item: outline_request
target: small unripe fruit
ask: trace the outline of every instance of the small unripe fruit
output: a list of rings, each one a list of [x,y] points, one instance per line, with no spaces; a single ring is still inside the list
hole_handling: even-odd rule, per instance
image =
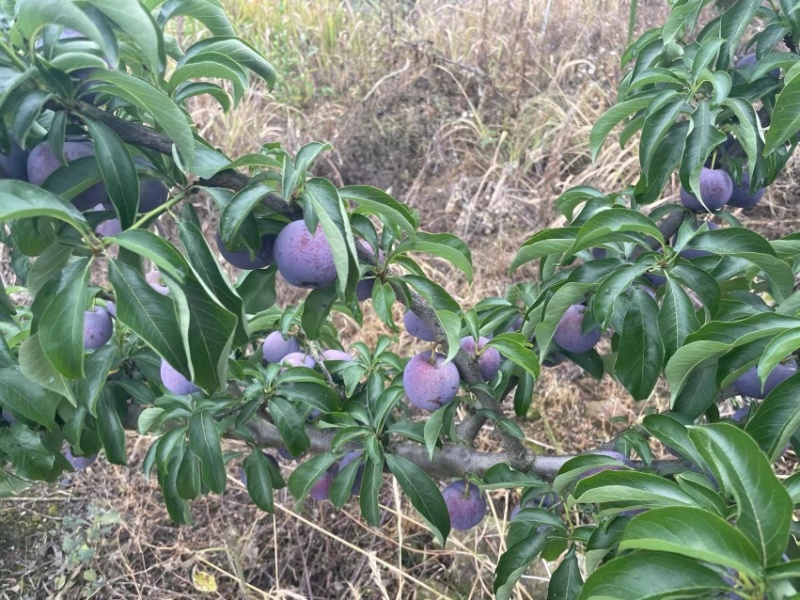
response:
[[[734,182],[731,197],[728,202],[729,206],[737,207],[745,209],[752,209],[764,196],[765,192],[765,188],[759,188],[752,194],[750,190],[750,178],[749,173],[745,171],[742,175],[742,180],[741,185],[736,185]]]
[[[273,247],[277,236],[268,234],[261,238],[261,246],[256,254],[251,258],[249,250],[245,249],[238,251],[228,250],[222,240],[221,235],[218,231],[215,237],[218,250],[225,260],[232,265],[243,270],[254,270],[264,268],[273,262]]]
[[[296,337],[290,336],[285,339],[280,331],[274,331],[265,338],[262,348],[263,360],[268,363],[279,363],[283,358],[289,354],[298,352],[300,348],[300,344]]]
[[[165,388],[172,393],[179,395],[189,395],[200,391],[200,388],[188,380],[179,372],[170,365],[167,361],[162,358],[160,373],[162,382]]]
[[[745,396],[756,399],[763,399],[776,387],[785,380],[797,373],[797,363],[793,361],[786,364],[779,364],[774,367],[767,377],[762,391],[761,382],[757,374],[757,365],[755,365],[743,373],[733,384],[738,393]]]
[[[93,350],[101,347],[107,343],[111,337],[113,332],[113,324],[110,313],[104,308],[100,307],[96,307],[92,310],[84,312],[84,348]]]
[[[288,283],[296,287],[315,289],[326,287],[335,281],[337,274],[330,246],[322,230],[318,227],[316,233],[312,235],[308,230],[304,221],[299,220],[288,224],[283,228],[275,241],[274,248],[274,257],[280,273]]]
[[[409,334],[423,341],[436,341],[436,337],[432,330],[425,324],[425,322],[414,313],[409,310],[403,316],[405,329]]]
[[[356,450],[347,453],[341,460],[338,467],[338,472],[340,472],[350,463],[361,458],[363,451],[361,450]],[[356,475],[351,491],[351,495],[359,495],[363,477],[365,464],[361,463],[357,468]]]
[[[583,305],[577,304],[569,307],[562,317],[555,331],[553,339],[564,350],[578,354],[585,352],[591,349],[600,341],[601,333],[598,326],[584,334],[582,329],[586,307]]]
[[[65,451],[64,455],[67,460],[76,471],[84,470],[93,464],[97,458],[97,454],[93,454],[88,456],[77,456],[72,453],[71,448],[67,447]]]
[[[733,182],[729,174],[723,170],[719,169],[710,169],[703,166],[700,176],[699,184],[701,196],[705,207],[701,204],[699,200],[689,192],[681,187],[680,195],[681,203],[692,211],[699,212],[708,210],[715,211],[721,209],[729,200],[733,191]]]
[[[501,366],[502,358],[498,350],[494,348],[485,348],[485,346],[490,340],[485,337],[480,337],[476,348],[475,339],[469,336],[461,339],[461,349],[471,356],[475,356],[479,350],[480,352],[477,361],[478,367],[482,377],[486,381],[492,380],[498,372]]]
[[[479,488],[471,483],[467,484],[462,479],[449,484],[442,492],[448,511],[452,528],[461,531],[468,530],[478,525],[484,517],[487,509],[487,503]]]
[[[451,362],[445,364],[446,356],[439,353],[435,354],[433,363],[431,363],[431,351],[426,351],[415,356],[407,363],[403,373],[403,386],[406,396],[413,405],[426,410],[434,411],[455,398],[459,387],[459,374],[455,365]]]

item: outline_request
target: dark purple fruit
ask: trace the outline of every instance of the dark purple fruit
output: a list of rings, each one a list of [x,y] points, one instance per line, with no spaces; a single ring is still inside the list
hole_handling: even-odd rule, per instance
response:
[[[687,260],[691,260],[707,256],[712,256],[711,252],[704,250],[690,248],[686,248],[679,253],[681,257]],[[716,230],[720,228],[716,223],[709,221],[707,224],[709,230]],[[702,225],[699,223],[694,223],[692,228],[696,231]],[[676,234],[672,241],[674,243],[678,234]]]
[[[104,308],[98,306],[92,310],[84,312],[84,348],[93,350],[101,347],[109,341],[113,332],[113,324],[110,313]]]
[[[755,53],[749,53],[737,60],[734,66],[738,69],[742,69],[748,71],[752,71],[757,63],[757,58]],[[780,77],[780,68],[776,68],[769,71],[767,75],[776,79]]]
[[[52,152],[49,143],[45,141],[34,147],[28,156],[27,165],[27,172],[29,183],[39,186],[54,172],[63,166]],[[110,203],[105,186],[102,182],[98,182],[74,197],[71,202],[79,211],[85,211],[99,204],[109,207]],[[68,164],[77,159],[94,156],[93,145],[91,141],[65,141],[64,146],[64,155]]]
[[[498,350],[494,348],[485,348],[485,346],[490,340],[485,337],[480,337],[478,341],[477,348],[473,337],[469,336],[461,339],[461,349],[471,356],[477,356],[477,364],[482,377],[486,381],[492,380],[498,372],[501,366],[502,358]]]
[[[312,357],[301,352],[293,352],[283,357],[280,361],[282,365],[290,367],[303,367],[314,368],[316,362]]]
[[[309,491],[309,495],[316,500],[328,500],[330,488],[336,475],[338,472],[336,465],[332,465],[316,482]]]
[[[450,518],[452,529],[463,531],[468,530],[478,525],[484,517],[487,509],[487,503],[479,488],[471,483],[467,484],[463,479],[452,483],[445,488],[442,493]]]
[[[347,353],[343,351],[335,349],[327,349],[321,352],[321,357],[324,362],[331,361],[340,361],[349,362],[354,359]]]
[[[715,211],[721,209],[731,197],[733,189],[733,183],[729,174],[723,170],[703,167],[700,176],[699,184],[700,192],[705,208],[698,199],[685,189],[681,187],[680,197],[682,204],[691,210],[696,212]]]
[[[274,248],[274,257],[280,273],[288,283],[296,287],[314,289],[326,287],[336,280],[337,274],[330,246],[326,237],[319,227],[313,236],[308,230],[304,221],[300,220],[288,224],[283,228],[275,241]]]
[[[435,341],[436,337],[432,330],[425,324],[423,320],[410,310],[407,310],[403,317],[406,330],[409,334],[423,341]]]
[[[238,251],[232,251],[227,249],[222,240],[221,235],[218,230],[215,237],[217,246],[220,253],[227,262],[240,269],[247,270],[254,270],[263,268],[271,264],[274,260],[273,253],[273,249],[275,242],[277,236],[269,234],[263,236],[261,239],[262,244],[257,253],[251,258],[249,250],[245,249]]]
[[[357,450],[346,453],[341,460],[338,467],[338,472],[340,472],[349,464],[355,460],[359,460],[363,454],[363,450]],[[359,495],[364,473],[364,466],[363,462],[357,469],[356,476],[351,491],[351,495]]]
[[[169,295],[169,290],[168,286],[164,284],[159,272],[155,270],[152,270],[147,273],[145,277],[147,281],[152,288],[159,293],[163,295]]]
[[[200,388],[188,380],[179,372],[170,365],[167,361],[162,358],[160,373],[162,382],[165,388],[172,393],[179,395],[186,395],[195,393],[200,391]]]
[[[296,337],[292,336],[284,338],[280,331],[274,331],[265,338],[262,348],[263,360],[268,363],[278,363],[289,354],[298,352],[300,348],[300,344]]]
[[[453,362],[445,363],[446,355],[435,353],[433,364],[431,360],[431,351],[426,351],[415,356],[407,363],[403,373],[403,386],[405,393],[412,405],[430,411],[434,411],[455,398],[459,387],[459,373]]]
[[[374,287],[376,279],[374,277],[361,279],[358,283],[356,289],[356,296],[359,302],[364,302],[372,297]]]
[[[88,456],[76,456],[68,446],[64,452],[64,456],[71,465],[75,471],[84,470],[93,464],[97,458],[97,454],[93,454]]]
[[[10,150],[8,154],[0,154],[0,179],[28,181],[27,168],[28,153],[25,151],[12,139],[10,142]]]
[[[727,205],[747,209],[752,209],[764,196],[765,192],[765,188],[760,188],[751,194],[750,187],[751,180],[749,174],[745,171],[742,175],[742,180],[741,185],[733,184],[733,191]]]
[[[584,315],[586,308],[584,305],[577,304],[569,307],[562,317],[555,331],[553,339],[564,350],[578,354],[585,352],[591,349],[599,342],[601,335],[599,327],[596,327],[584,334],[582,330]]]
[[[0,412],[0,416],[4,421],[10,425],[16,423],[17,419],[8,411],[4,409],[3,408]]]
[[[766,397],[776,386],[797,373],[797,363],[793,361],[789,363],[776,365],[766,378],[763,389],[757,374],[757,365],[753,366],[742,374],[733,384],[738,393],[749,398],[762,399]]]

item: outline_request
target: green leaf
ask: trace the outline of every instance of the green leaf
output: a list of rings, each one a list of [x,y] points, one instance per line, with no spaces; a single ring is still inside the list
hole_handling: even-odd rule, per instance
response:
[[[184,344],[187,337],[185,321],[179,315],[174,300],[155,291],[138,271],[125,263],[118,261],[109,261],[109,280],[114,288],[117,305],[117,319],[135,333],[174,368],[185,375],[191,374]]]
[[[662,234],[654,222],[649,218],[637,212],[620,207],[602,211],[590,217],[580,229],[574,245],[570,251],[570,255],[591,247],[599,240],[613,233],[631,232],[645,236],[650,236],[654,238],[663,246],[665,242]],[[641,243],[644,243],[644,236]]]
[[[200,460],[202,481],[213,492],[220,494],[224,492],[226,485],[226,475],[220,442],[220,436],[217,430],[213,415],[207,409],[200,412],[193,414],[189,420],[189,446]]]
[[[501,355],[523,368],[534,380],[538,379],[540,371],[540,365],[535,352],[532,350],[531,345],[521,334],[505,333],[492,338],[485,346],[495,348],[499,351]]]
[[[341,454],[325,453],[313,457],[301,464],[298,468],[293,471],[288,480],[288,487],[290,492],[298,501],[302,501],[319,478],[326,473],[329,468],[337,461]]]
[[[687,137],[680,169],[681,182],[684,188],[691,191],[702,203],[699,185],[699,177],[704,164],[711,152],[718,146],[725,141],[726,136],[715,127],[715,119],[720,109],[711,109],[711,104],[709,100],[699,102],[694,112],[691,116],[692,128]]]
[[[526,240],[515,255],[510,268],[512,274],[521,266],[533,260],[553,254],[566,252],[573,247],[579,230],[576,226],[567,228],[547,229],[538,232]]]
[[[176,479],[176,490],[179,497],[188,500],[198,497],[202,491],[202,485],[200,469],[200,460],[190,447],[185,447]]]
[[[169,20],[178,16],[190,16],[205,25],[214,37],[223,37],[234,36],[235,32],[228,18],[222,5],[215,0],[169,0],[163,4],[159,16],[159,22],[162,26]]]
[[[274,512],[273,493],[272,479],[270,474],[269,459],[258,449],[254,449],[244,461],[243,465],[247,478],[247,486],[248,492],[256,505],[262,510],[270,513]]]
[[[185,281],[190,270],[185,258],[170,242],[145,229],[131,229],[114,236],[113,240],[120,246],[153,262],[163,274],[167,275],[181,283]]]
[[[282,398],[276,396],[270,399],[269,404],[269,411],[286,445],[286,447],[293,456],[299,456],[306,452],[310,445],[310,441],[305,431],[305,423],[303,418],[300,414],[289,402]]]
[[[379,503],[379,495],[380,489],[383,483],[383,472],[384,460],[383,458],[376,464],[370,460],[366,461],[359,498],[360,508],[362,515],[367,522],[374,527],[379,527],[381,522],[381,513]]]
[[[675,123],[677,118],[684,109],[686,99],[679,96],[674,99],[664,103],[646,117],[642,128],[639,152],[639,159],[644,177],[648,180],[651,176],[651,165],[656,151]]]
[[[45,388],[68,398],[72,406],[77,406],[77,401],[66,378],[56,370],[46,356],[40,342],[38,334],[34,334],[21,345],[19,351],[19,368],[22,375]]]
[[[275,282],[275,277],[277,269],[273,264],[270,267],[248,272],[238,284],[236,289],[244,304],[244,309],[247,314],[254,314],[266,310],[275,304],[276,299]]]
[[[86,119],[86,123],[94,143],[94,150],[107,192],[116,210],[122,229],[126,229],[134,223],[138,210],[140,188],[136,167],[124,143],[113,130],[99,122]]]
[[[658,305],[642,288],[635,288],[627,304],[627,311],[624,319],[615,366],[615,375],[632,396],[634,400],[642,400],[648,397],[654,388],[660,375],[665,353],[658,325]]]
[[[524,538],[508,548],[500,557],[495,570],[494,591],[497,600],[508,600],[511,596],[516,583],[527,570],[529,566],[544,549],[547,536],[546,532],[541,532]]]
[[[340,197],[357,205],[353,213],[358,214],[369,214],[378,216],[381,220],[394,228],[397,235],[402,230],[408,237],[413,237],[419,224],[417,218],[405,204],[399,202],[383,191],[373,187],[360,185],[344,186],[338,190]]]
[[[123,465],[127,464],[125,431],[117,411],[114,399],[111,393],[104,391],[97,400],[97,432],[103,445],[107,459],[113,464]]]
[[[224,244],[230,248],[235,248],[234,243],[243,225],[254,209],[261,204],[266,195],[274,191],[264,183],[258,183],[251,186],[246,187],[235,194],[221,213],[219,230]],[[260,237],[257,242],[260,246]],[[257,231],[252,232],[257,235]],[[254,238],[251,242],[255,242]]]
[[[85,360],[85,378],[77,380],[72,382],[73,395],[92,416],[97,416],[96,402],[104,388],[117,352],[116,345],[106,345],[92,352]]]
[[[446,338],[447,350],[446,361],[451,361],[456,355],[460,349],[461,330],[462,320],[459,314],[446,310],[436,310],[435,312],[445,333]]]
[[[578,482],[574,494],[576,502],[583,503],[610,502],[624,502],[634,506],[653,507],[677,505],[682,506],[697,506],[695,499],[676,484],[661,476],[635,471],[624,471],[604,470]]]
[[[613,106],[609,109],[597,120],[592,128],[590,135],[590,143],[592,154],[592,160],[595,161],[607,136],[615,126],[625,119],[648,106],[659,92],[646,92],[634,98],[628,99]]]
[[[192,519],[188,501],[180,496],[177,490],[177,481],[183,456],[183,449],[181,446],[181,451],[172,453],[169,457],[169,461],[165,465],[163,470],[159,470],[159,482],[161,486],[165,504],[171,519],[177,524],[183,524],[192,525]]]
[[[535,338],[539,348],[539,358],[540,362],[546,359],[549,351],[553,336],[562,316],[570,306],[584,300],[587,292],[591,291],[595,286],[594,284],[574,283],[570,282],[559,288],[547,304],[542,321],[535,328]]]
[[[74,379],[84,377],[84,316],[89,296],[88,283],[92,260],[82,259],[71,264],[63,271],[58,284],[53,291],[53,297],[48,298],[38,322],[38,331],[42,348],[46,356],[56,370],[67,378]]]
[[[252,46],[240,38],[215,36],[197,42],[186,50],[183,62],[204,54],[217,54],[225,56],[229,59],[251,70],[264,80],[271,91],[277,78],[276,71],[268,61]]]
[[[547,600],[577,600],[583,584],[583,582],[574,544],[561,560],[560,564],[552,574],[548,587],[548,593]]]
[[[427,253],[444,259],[463,272],[468,282],[472,284],[473,272],[471,254],[465,243],[454,235],[447,233],[434,234],[418,231],[415,237],[405,241],[397,247],[396,252],[405,252],[410,251]]]
[[[724,58],[730,60],[733,56],[741,40],[761,6],[761,0],[739,0],[733,5],[726,9],[720,16],[720,37],[724,40],[724,44],[721,49],[718,67],[725,67],[726,63],[721,61]]]
[[[683,344],[686,337],[698,329],[700,325],[692,301],[682,287],[672,277],[667,277],[662,305],[658,313],[657,324],[664,346],[665,354],[664,358],[668,360]]]
[[[788,540],[792,509],[791,499],[773,472],[767,458],[760,450],[754,440],[743,431],[730,424],[717,423],[700,427],[690,427],[689,435],[722,487],[735,497],[738,510],[736,528],[747,536],[757,549],[763,564],[770,564],[779,560]]]
[[[151,70],[156,73],[163,73],[165,66],[165,55],[162,34],[151,15],[145,8],[139,0],[88,0],[91,4],[95,6],[129,36],[146,59]]]
[[[772,462],[778,459],[783,453],[785,446],[800,426],[800,405],[797,401],[797,393],[800,388],[800,375],[794,375],[774,388],[757,408],[756,412],[748,421],[744,430],[754,439]]]
[[[413,463],[399,456],[388,454],[385,457],[390,470],[397,480],[406,496],[410,499],[412,504],[432,530],[439,543],[444,545],[450,532],[450,522],[448,510],[441,493],[439,489],[425,472]]]
[[[722,518],[699,508],[687,507],[667,507],[653,509],[635,517],[626,528],[619,546],[621,550],[635,549],[661,551],[677,554],[744,572],[751,578],[758,578],[762,567],[759,555],[748,539]]]
[[[698,561],[678,555],[662,552],[640,551],[615,558],[602,566],[586,580],[578,600],[656,600],[676,598],[711,598],[714,591],[725,591],[730,588],[723,580],[721,575]]]
[[[50,430],[55,427],[55,413],[60,398],[56,395],[23,376],[18,368],[10,367],[0,369],[0,405]]]
[[[425,423],[423,433],[426,446],[430,460],[433,460],[436,447],[439,440],[439,435],[442,429],[444,416],[450,405],[445,405],[434,411],[429,417]]]
[[[168,136],[172,139],[180,153],[183,165],[187,170],[191,170],[194,159],[195,145],[191,127],[184,113],[167,94],[147,82],[132,75],[118,71],[96,69],[91,72],[91,79],[103,82],[93,86],[93,90],[100,92],[106,92],[119,97],[133,104],[145,112],[150,114],[154,122],[163,129]]]
[[[25,182],[14,180],[0,180],[0,222],[24,218],[45,216],[54,218],[68,223],[80,231],[88,233],[89,228],[82,214],[73,206],[63,200],[58,196]]]
[[[306,298],[303,305],[302,325],[303,330],[310,340],[319,340],[323,327],[326,323],[331,310],[338,298],[335,286],[327,286],[329,287],[312,290]]]

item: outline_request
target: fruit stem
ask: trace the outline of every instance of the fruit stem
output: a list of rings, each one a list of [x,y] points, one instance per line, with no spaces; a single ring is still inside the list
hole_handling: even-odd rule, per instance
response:
[[[429,362],[430,365],[434,365],[436,362],[436,348],[437,344],[435,342],[432,346],[430,353],[430,357]]]
[[[713,170],[715,167],[717,155],[717,152],[715,151],[712,153],[711,164],[710,168]]]

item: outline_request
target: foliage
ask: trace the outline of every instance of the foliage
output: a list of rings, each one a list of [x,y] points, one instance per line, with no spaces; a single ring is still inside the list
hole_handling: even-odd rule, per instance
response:
[[[585,186],[568,190],[555,201],[569,225],[534,233],[519,250],[510,268],[538,263],[535,281],[509,287],[505,295],[464,308],[440,284],[427,278],[415,255],[439,256],[471,282],[473,273],[470,249],[455,235],[423,231],[417,214],[381,190],[359,185],[340,188],[312,173],[313,163],[330,145],[312,142],[293,154],[269,140],[257,152],[230,159],[200,137],[186,107],[192,97],[209,94],[224,112],[236,108],[256,77],[272,87],[278,74],[256,49],[236,37],[218,0],[22,0],[5,4],[0,49],[0,146],[4,152],[0,185],[0,234],[30,301],[0,293],[0,494],[11,494],[31,480],[52,481],[72,465],[62,452],[65,442],[77,456],[103,451],[110,462],[126,464],[125,427],[156,436],[144,462],[145,474],[156,473],[168,513],[176,523],[191,523],[190,500],[226,488],[226,463],[242,457],[249,494],[260,509],[272,511],[274,489],[287,487],[297,500],[328,497],[339,508],[356,492],[363,518],[380,525],[379,494],[386,473],[393,476],[440,542],[446,542],[460,497],[449,492],[447,504],[433,478],[460,477],[470,511],[484,508],[476,489],[520,488],[523,498],[496,569],[495,594],[506,599],[535,558],[562,559],[549,585],[552,598],[792,597],[800,576],[791,514],[800,496],[796,475],[781,481],[771,466],[789,443],[799,450],[798,376],[787,374],[739,424],[720,419],[717,405],[755,365],[761,382],[800,348],[796,271],[800,268],[798,234],[771,241],[742,226],[725,207],[705,217],[711,199],[706,172],[713,171],[746,196],[773,183],[794,151],[800,131],[797,3],[787,0],[764,8],[758,0],[740,0],[712,15],[709,0],[677,0],[666,23],[630,43],[617,103],[594,126],[590,139],[594,157],[618,124],[622,145],[638,135],[641,176],[635,184],[610,194]],[[670,411],[647,416],[603,451],[575,457],[537,457],[521,443],[522,431],[501,405],[511,395],[516,417],[527,415],[540,367],[565,356],[599,379],[608,373],[637,400],[648,400],[660,379],[670,388]],[[356,343],[357,357],[329,354],[341,347],[330,316],[336,312],[363,323],[359,299],[370,298],[379,317],[395,330],[394,303],[405,305],[440,349],[410,363],[385,336],[372,348]],[[226,258],[267,263],[231,282],[205,237],[192,201],[198,193],[208,193],[221,212],[218,241]],[[113,338],[88,352],[86,314],[93,306],[105,307],[115,316]],[[28,182],[34,159],[19,174],[19,155],[44,143],[58,162],[38,186]],[[209,34],[183,49],[169,33],[172,18],[195,19]],[[479,454],[471,444],[487,420],[495,424],[504,454]],[[296,306],[276,306],[277,273],[310,293]],[[662,196],[675,171],[692,203],[651,205]],[[267,362],[262,341],[273,333],[271,344],[301,347],[299,356]],[[268,447],[280,447],[302,462],[285,481]],[[411,386],[432,410],[422,422],[403,399]],[[478,361],[489,350],[506,359],[485,381]],[[90,155],[67,160],[65,143],[92,141]],[[79,210],[79,195],[102,189],[99,210]],[[649,441],[658,439],[677,458],[654,462]],[[247,453],[223,453],[222,437],[245,441]],[[169,199],[152,202],[152,183],[169,187]],[[594,348],[601,331],[612,339],[605,357]],[[104,235],[97,225],[116,218],[120,232]],[[303,219],[302,235],[286,235],[288,223]],[[456,371],[464,394],[454,398],[449,390]],[[747,47],[756,51],[753,60],[734,60]],[[164,222],[175,224],[177,240],[165,234]]]

